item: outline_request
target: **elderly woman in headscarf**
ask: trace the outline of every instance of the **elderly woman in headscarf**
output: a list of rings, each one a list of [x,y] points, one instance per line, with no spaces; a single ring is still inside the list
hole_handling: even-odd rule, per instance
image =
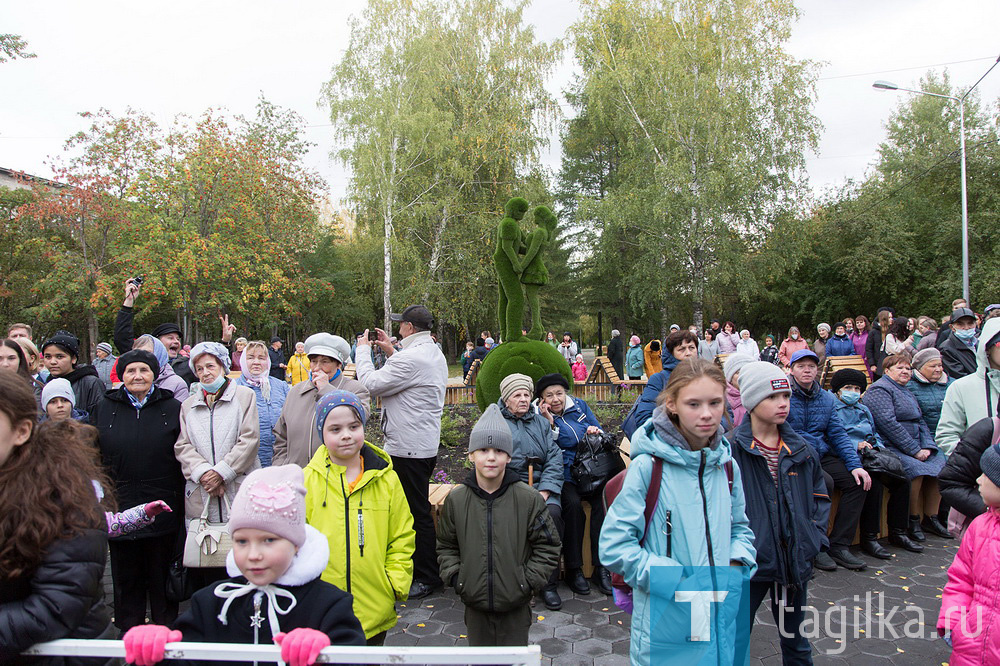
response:
[[[539,412],[531,406],[535,386],[531,377],[517,372],[504,378],[500,383],[500,397],[498,404],[513,437],[513,454],[507,468],[516,472],[523,481],[536,488],[545,500],[547,508],[557,527],[561,540],[564,527],[561,510],[561,495],[564,478],[563,454],[557,442],[559,430],[548,422],[548,407],[543,403]],[[557,591],[558,567],[541,593],[541,597],[547,608],[553,610],[561,609],[562,601]]]
[[[159,387],[171,391],[178,402],[183,402],[189,395],[189,388],[187,384],[173,369],[170,365],[168,351],[161,341],[149,334],[145,334],[134,340],[133,349],[140,349],[151,352],[156,358],[160,368],[159,373],[154,383]]]
[[[755,360],[759,359],[760,349],[756,341],[752,338],[748,329],[744,329],[740,331],[740,339],[736,346],[736,353],[748,356]]]
[[[190,351],[189,366],[199,380],[191,386],[191,395],[181,404],[180,433],[174,448],[185,479],[185,521],[199,520],[208,505],[208,522],[228,522],[230,506],[243,480],[249,472],[261,467],[257,454],[260,430],[255,392],[247,387],[238,385],[227,377],[230,366],[230,354],[224,346],[215,342],[201,342]],[[192,568],[187,572],[195,587],[203,587],[227,577],[225,567],[211,568]]]
[[[262,341],[256,340],[245,344],[239,356],[239,365],[243,368],[241,376],[235,381],[237,385],[249,388],[255,392],[258,413],[260,436],[258,455],[262,468],[272,465],[273,449],[275,437],[273,430],[278,421],[286,399],[291,388],[288,383],[270,376],[271,361],[267,349],[267,345]]]

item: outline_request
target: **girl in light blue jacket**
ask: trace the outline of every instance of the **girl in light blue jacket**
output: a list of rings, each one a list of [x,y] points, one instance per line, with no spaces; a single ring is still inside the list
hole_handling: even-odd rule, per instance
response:
[[[621,574],[633,590],[630,657],[633,664],[660,664],[688,666],[699,664],[731,664],[734,657],[733,639],[741,587],[756,571],[754,540],[745,512],[742,480],[720,425],[725,406],[725,379],[719,367],[701,358],[683,360],[673,371],[651,419],[636,431],[631,445],[632,460],[619,494],[610,506],[600,535],[600,560],[610,571]],[[644,513],[655,460],[662,460],[662,474],[658,498],[647,529]],[[707,603],[708,613],[695,614],[696,598],[708,598],[715,591],[719,602]]]

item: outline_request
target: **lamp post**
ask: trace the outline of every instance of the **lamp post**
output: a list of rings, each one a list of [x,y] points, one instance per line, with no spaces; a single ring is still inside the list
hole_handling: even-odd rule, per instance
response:
[[[989,70],[971,87],[960,97],[935,93],[921,90],[907,89],[885,80],[878,80],[873,83],[873,88],[883,90],[902,91],[948,99],[958,102],[960,115],[960,144],[961,166],[961,194],[962,216],[962,262],[963,284],[963,298],[970,304],[968,234],[968,221],[966,175],[966,156],[964,118],[964,104],[967,97],[1000,61],[999,56]]]

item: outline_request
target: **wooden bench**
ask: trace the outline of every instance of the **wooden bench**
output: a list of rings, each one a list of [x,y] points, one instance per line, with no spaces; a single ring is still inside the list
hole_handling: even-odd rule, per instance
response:
[[[847,368],[854,369],[864,372],[871,382],[870,373],[862,357],[858,355],[851,355],[847,356],[838,356],[828,357],[822,369],[822,375],[820,379],[821,386],[828,391],[831,387],[832,376],[836,371]]]

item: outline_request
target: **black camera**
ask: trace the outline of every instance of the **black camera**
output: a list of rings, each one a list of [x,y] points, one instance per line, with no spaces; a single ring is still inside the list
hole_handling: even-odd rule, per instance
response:
[[[379,335],[377,331],[373,330],[372,329],[369,333],[368,337],[369,341],[374,342],[378,341],[379,339]]]
[[[141,287],[144,281],[144,274],[140,274],[132,278],[132,283],[137,287]]]

